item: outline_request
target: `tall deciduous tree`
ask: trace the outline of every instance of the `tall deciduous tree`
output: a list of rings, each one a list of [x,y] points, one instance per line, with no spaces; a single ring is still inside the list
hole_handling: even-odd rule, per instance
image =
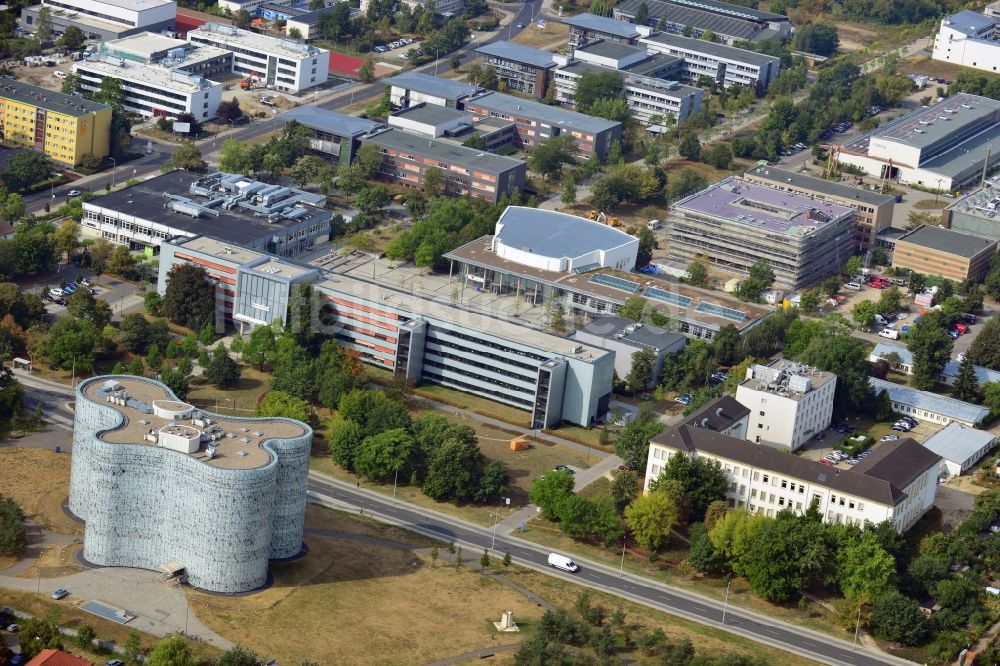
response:
[[[959,368],[959,373],[953,386],[952,397],[968,402],[974,402],[978,403],[982,397],[977,376],[975,366],[967,354],[961,362]]]
[[[257,407],[257,415],[267,417],[284,417],[306,422],[310,421],[312,410],[309,403],[284,392],[271,390],[262,398]]]
[[[215,288],[209,281],[208,275],[204,268],[191,264],[182,264],[171,268],[167,275],[167,284],[160,311],[170,320],[197,331],[207,323],[215,321]]]
[[[203,370],[204,377],[211,383],[220,388],[231,388],[237,385],[241,376],[240,366],[231,358],[224,344],[220,343],[214,350],[209,364]]]
[[[564,471],[549,472],[533,481],[530,497],[532,503],[540,508],[543,516],[551,520],[558,518],[562,503],[573,494],[574,480],[572,475]]]
[[[649,493],[636,498],[625,510],[625,519],[637,543],[643,547],[653,552],[658,551],[669,542],[671,529],[677,522],[677,508],[673,501],[664,493]]]
[[[946,332],[946,323],[937,311],[926,312],[917,324],[911,326],[906,345],[913,356],[913,387],[926,390],[933,388],[951,357],[953,342]]]

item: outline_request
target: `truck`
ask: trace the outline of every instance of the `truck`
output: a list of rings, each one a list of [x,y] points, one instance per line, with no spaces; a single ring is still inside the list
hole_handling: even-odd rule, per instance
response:
[[[566,556],[554,553],[550,553],[548,557],[548,565],[554,568],[573,573],[577,572],[579,570],[579,566]]]

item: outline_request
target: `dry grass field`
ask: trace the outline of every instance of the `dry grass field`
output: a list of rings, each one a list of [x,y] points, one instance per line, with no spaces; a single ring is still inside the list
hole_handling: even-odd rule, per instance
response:
[[[26,516],[47,530],[70,535],[83,535],[82,524],[72,519],[63,512],[62,505],[68,496],[71,461],[69,454],[40,449],[11,447],[0,448],[0,492],[18,502]]]

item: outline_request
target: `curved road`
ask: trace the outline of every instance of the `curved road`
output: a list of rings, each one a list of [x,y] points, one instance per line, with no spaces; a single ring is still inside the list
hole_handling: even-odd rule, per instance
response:
[[[627,573],[623,575],[611,567],[576,558],[582,569],[575,575],[555,571],[547,566],[548,550],[521,539],[496,534],[495,553],[509,551],[517,563],[579,584],[599,590],[706,625],[724,629],[747,638],[831,665],[874,666],[913,664],[906,660],[854,646],[849,642],[741,609],[728,607],[722,624],[723,604],[718,601]],[[473,525],[449,516],[390,499],[331,478],[311,473],[308,486],[312,498],[318,502],[361,509],[365,513],[436,539],[460,543],[474,552],[491,547],[493,535],[490,529]]]

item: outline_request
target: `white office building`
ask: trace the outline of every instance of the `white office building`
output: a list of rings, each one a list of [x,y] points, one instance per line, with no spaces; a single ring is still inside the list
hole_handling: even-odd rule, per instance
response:
[[[101,40],[114,39],[144,31],[161,32],[171,32],[175,31],[176,3],[172,0],[46,0],[39,5],[23,8],[19,22],[22,28],[32,33],[37,29],[38,14],[42,7],[48,7],[52,26],[55,31],[65,31],[66,27],[74,26],[82,30],[87,37]]]
[[[922,445],[942,457],[941,471],[944,476],[958,476],[969,470],[989,453],[997,444],[997,435],[988,431],[981,430],[953,422],[928,438]]]
[[[739,86],[748,87],[763,92],[778,75],[781,63],[780,58],[748,50],[666,32],[660,32],[639,39],[639,45],[654,53],[664,54],[683,59],[681,76],[684,80],[697,81],[701,76],[706,76],[724,87]]]
[[[827,428],[831,422],[837,378],[835,374],[780,358],[769,365],[753,365],[747,369],[746,379],[737,387],[736,400],[752,412],[746,436],[746,440],[794,451],[807,442],[814,434]]]
[[[328,80],[329,54],[327,50],[285,39],[269,37],[223,24],[209,22],[187,33],[188,42],[212,46],[234,52],[232,71],[242,76],[258,75],[264,84],[280,91],[296,92],[323,84]]]
[[[703,458],[717,462],[729,478],[727,501],[731,507],[771,517],[786,509],[802,515],[814,501],[826,523],[861,525],[891,520],[898,531],[903,532],[913,526],[934,503],[941,457],[909,438],[881,444],[874,452],[852,468],[840,469],[746,441],[743,436],[753,419],[752,411],[728,396],[709,403],[680,423],[651,439],[647,463],[645,492],[653,480],[658,478],[670,457],[679,452],[692,459]]]
[[[196,74],[190,74],[181,70],[129,61],[120,57],[106,55],[73,64],[73,71],[81,76],[82,89],[92,92],[98,90],[103,78],[108,77],[120,80],[125,94],[124,108],[148,118],[164,118],[175,117],[183,113],[191,113],[199,122],[215,118],[222,98],[223,85]]]
[[[981,14],[967,9],[943,19],[938,32],[935,37],[932,55],[933,59],[992,72],[997,72],[1000,65],[1000,41],[996,41],[997,37],[998,18]]]

